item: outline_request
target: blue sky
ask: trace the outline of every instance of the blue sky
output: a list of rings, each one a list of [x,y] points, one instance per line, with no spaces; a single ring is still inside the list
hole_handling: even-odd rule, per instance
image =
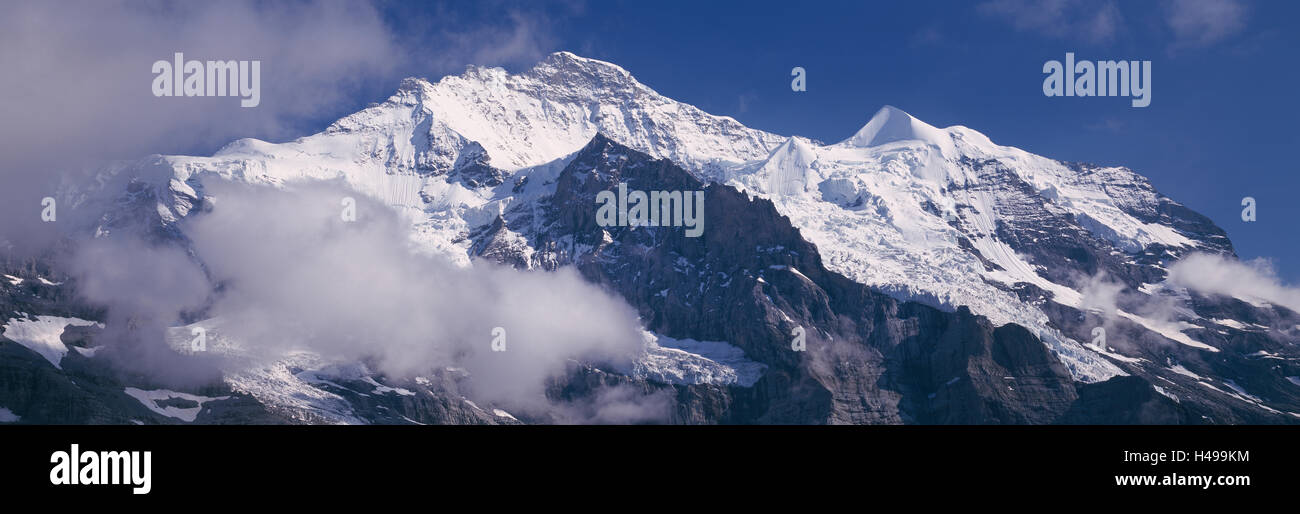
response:
[[[1300,106],[1294,92],[1300,75],[1293,63],[1300,46],[1300,4],[1289,2],[1204,1],[1144,2],[999,0],[991,2],[605,2],[515,5],[506,3],[435,5],[381,4],[400,46],[430,42],[422,51],[434,62],[446,32],[490,35],[489,50],[469,55],[515,71],[526,68],[536,55],[562,49],[620,64],[660,93],[761,129],[834,142],[852,135],[881,105],[892,104],[936,126],[965,125],[989,135],[994,141],[1058,159],[1128,166],[1149,177],[1160,191],[1210,217],[1228,232],[1242,258],[1269,257],[1287,282],[1300,282],[1300,242],[1292,223],[1300,217],[1300,203],[1293,200],[1300,178],[1294,150],[1300,148],[1300,133],[1294,129]],[[1072,51],[1082,60],[1152,60],[1152,102],[1148,108],[1134,108],[1123,98],[1047,98],[1041,93],[1044,61],[1063,58]],[[807,69],[807,92],[791,92],[790,71],[795,65]],[[1258,199],[1258,221],[1240,221],[1242,197]],[[436,78],[457,69],[421,70],[421,52],[410,63],[411,74]],[[454,59],[437,59],[440,68],[454,67]]]
[[[524,70],[551,51],[564,50],[617,63],[661,93],[764,130],[834,142],[852,135],[882,105],[894,105],[936,126],[966,125],[998,142],[1057,159],[1128,166],[1149,178],[1160,191],[1208,216],[1227,231],[1243,258],[1268,257],[1286,281],[1300,284],[1300,241],[1291,223],[1300,218],[1300,205],[1291,198],[1297,189],[1300,103],[1297,99],[1300,2],[1217,0],[1018,0],[838,2],[744,1],[617,1],[509,2],[498,0],[443,2],[192,2],[165,4],[102,0],[78,4],[14,2],[0,18],[0,57],[8,73],[0,74],[0,116],[21,122],[0,126],[7,191],[12,193],[42,169],[68,168],[68,158],[136,157],[148,153],[209,154],[239,136],[284,141],[319,131],[334,120],[390,95],[404,76],[438,77],[462,72],[469,63]],[[179,102],[150,94],[150,64],[179,50],[198,58],[263,60],[262,105],[242,110],[224,99]],[[1042,95],[1043,62],[1063,59],[1066,51],[1088,60],[1152,60],[1152,103],[1136,109],[1124,98],[1049,98]],[[1258,200],[1258,221],[1240,221],[1241,200],[1248,195]],[[807,69],[807,92],[790,91],[791,68]],[[17,197],[44,196],[39,183]]]

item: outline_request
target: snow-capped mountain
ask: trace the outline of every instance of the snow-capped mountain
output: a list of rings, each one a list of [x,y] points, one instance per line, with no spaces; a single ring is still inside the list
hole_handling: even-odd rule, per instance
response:
[[[602,384],[676,390],[673,422],[1292,422],[1300,420],[1299,353],[1289,341],[1300,334],[1300,317],[1283,307],[1199,294],[1165,283],[1168,264],[1195,252],[1233,255],[1230,241],[1210,220],[1159,194],[1145,178],[1125,168],[1061,162],[995,143],[970,127],[934,127],[894,107],[882,107],[858,132],[833,145],[765,132],[662,96],[616,65],[560,51],[520,74],[479,66],[435,82],[408,78],[388,100],[341,119],[319,133],[280,145],[244,138],[207,157],[157,156],[107,167],[95,184],[69,184],[63,195],[92,221],[85,231],[103,236],[138,230],[183,241],[179,223],[206,202],[205,181],[224,180],[279,186],[304,181],[336,180],[393,208],[409,221],[411,238],[424,252],[468,267],[480,258],[531,270],[576,266],[587,280],[615,292],[637,309],[648,329],[646,357],[625,368],[582,364],[552,392],[559,398],[590,394]],[[370,374],[301,357],[226,376],[232,389],[258,403],[308,415],[288,415],[298,421],[403,422],[401,416],[376,417],[377,407],[357,407],[356,383],[404,398],[410,384],[379,385]],[[707,189],[705,237],[696,242],[656,230],[602,229],[593,222],[594,194],[625,181],[656,190]],[[423,422],[511,422],[490,406],[462,405],[454,371],[442,370],[417,385],[440,402],[439,409],[421,408]],[[787,334],[798,325],[826,344],[805,354],[788,351]],[[1125,293],[1096,302],[1098,281]],[[1096,327],[1109,331],[1108,345],[1092,345]]]

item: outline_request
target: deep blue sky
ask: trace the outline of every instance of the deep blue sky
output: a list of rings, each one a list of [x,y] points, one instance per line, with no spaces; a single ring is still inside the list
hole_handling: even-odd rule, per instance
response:
[[[380,7],[399,44],[415,53],[406,74],[437,78],[476,46],[510,46],[498,52],[478,52],[476,58],[516,71],[527,67],[532,55],[561,49],[617,63],[663,94],[760,129],[835,142],[852,135],[881,105],[894,105],[935,126],[964,125],[983,132],[996,142],[1057,159],[1127,166],[1150,178],[1159,191],[1210,217],[1228,232],[1242,258],[1269,257],[1287,282],[1300,283],[1300,242],[1293,223],[1300,218],[1300,205],[1293,199],[1300,182],[1295,152],[1300,147],[1297,55],[1300,45],[1300,3],[1197,0],[1177,3],[1064,0],[1053,2],[1028,1],[782,2],[659,1],[528,4],[457,2],[447,5],[390,2]],[[1152,60],[1152,105],[1135,109],[1123,98],[1047,98],[1041,93],[1044,61],[1063,58],[1067,50],[1086,60]],[[1242,223],[1240,201],[1247,195],[1258,199],[1258,222]],[[808,91],[792,93],[790,70],[799,65],[808,71]],[[386,96],[389,91],[372,91],[342,112]],[[518,37],[520,44],[504,45],[494,28]],[[448,32],[458,33],[456,48],[448,48]],[[322,124],[340,113],[322,113]]]

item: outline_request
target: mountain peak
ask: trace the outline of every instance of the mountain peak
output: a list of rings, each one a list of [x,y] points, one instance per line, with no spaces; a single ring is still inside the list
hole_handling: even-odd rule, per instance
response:
[[[546,62],[555,63],[565,63],[573,65],[610,68],[625,71],[622,67],[609,62],[581,56],[568,51],[558,51],[550,54],[541,62],[546,63]]]
[[[948,153],[953,149],[952,139],[946,130],[937,128],[917,119],[906,112],[890,105],[886,105],[877,111],[866,125],[842,144],[857,147],[871,147],[899,141],[915,140],[936,146]]]
[[[535,76],[545,78],[571,77],[575,75],[583,75],[607,79],[614,78],[632,80],[631,74],[623,68],[613,63],[585,57],[566,51],[559,51],[550,54],[531,69],[529,73]]]
[[[400,94],[401,92],[412,93],[419,93],[423,92],[425,88],[429,86],[430,82],[426,79],[418,77],[408,77],[401,80],[397,90]]]

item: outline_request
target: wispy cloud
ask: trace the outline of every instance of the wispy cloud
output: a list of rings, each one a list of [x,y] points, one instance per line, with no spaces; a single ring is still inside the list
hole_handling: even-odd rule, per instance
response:
[[[165,345],[165,330],[179,321],[185,311],[201,308],[207,300],[211,287],[204,273],[184,251],[178,248],[151,244],[134,238],[97,238],[82,242],[76,252],[66,256],[62,267],[76,279],[76,291],[85,301],[106,311],[105,331],[95,339],[110,350],[101,354],[127,373],[147,376],[160,383],[183,385],[198,385],[218,378],[216,370],[194,359],[184,359]]]
[[[742,115],[748,113],[751,106],[759,100],[759,95],[753,91],[749,91],[739,95],[737,99],[737,113]]]
[[[1162,4],[1165,19],[1175,38],[1173,48],[1192,47],[1205,47],[1222,41],[1240,32],[1245,28],[1248,16],[1248,7],[1239,0],[1165,0]]]
[[[930,24],[916,31],[909,39],[909,44],[914,47],[938,46],[943,44],[946,38],[938,24]]]
[[[1094,2],[1079,0],[990,0],[977,5],[977,11],[983,15],[1006,22],[1017,30],[1054,38],[1072,40],[1077,39],[1091,43],[1104,43],[1113,40],[1122,29],[1123,19],[1118,6],[1114,1]]]
[[[1112,117],[1108,117],[1088,124],[1085,127],[1090,130],[1097,131],[1103,131],[1115,133],[1120,133],[1127,127],[1128,123],[1124,120]]]
[[[582,13],[586,6],[580,1],[542,2],[515,4],[493,1],[481,2],[490,15],[477,15],[440,5],[431,10],[419,10],[407,13],[411,17],[403,23],[403,32],[411,45],[409,49],[422,77],[461,72],[466,65],[515,67],[531,65],[553,51],[560,50],[560,33],[569,19]]]

